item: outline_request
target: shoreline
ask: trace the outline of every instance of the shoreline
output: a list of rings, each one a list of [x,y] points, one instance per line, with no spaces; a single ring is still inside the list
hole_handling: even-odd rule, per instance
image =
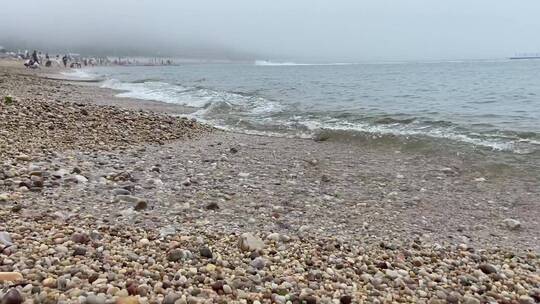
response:
[[[333,299],[353,303],[395,298],[406,302],[469,301],[533,299],[538,293],[540,211],[536,175],[509,173],[499,166],[485,171],[479,158],[447,153],[419,153],[400,148],[390,149],[344,142],[268,137],[211,130],[190,121],[167,115],[175,106],[115,98],[112,90],[22,75],[0,65],[0,88],[16,98],[17,104],[0,108],[10,127],[10,134],[0,133],[0,147],[16,147],[3,162],[0,173],[0,232],[6,231],[17,248],[0,243],[0,271],[23,272],[26,282],[19,291],[27,298],[48,297],[69,301],[99,297],[112,303],[131,295],[140,303],[159,302],[169,296],[191,303],[218,300],[286,303],[290,299],[327,303]],[[51,255],[57,268],[41,270],[25,265],[31,255],[44,259]],[[44,124],[51,119],[53,129],[39,138],[40,127],[33,128],[31,123]],[[253,247],[245,251],[236,244],[247,232]],[[499,288],[490,282],[503,282],[502,286],[521,284],[525,291]],[[49,113],[34,112],[24,107],[40,105],[49,109]],[[100,270],[83,270],[97,264],[109,266]],[[35,231],[31,242],[26,240],[27,231]],[[69,270],[81,266],[81,276]],[[28,115],[15,119],[16,110]],[[41,292],[32,294],[33,286],[38,286]],[[488,283],[495,291],[486,293]]]

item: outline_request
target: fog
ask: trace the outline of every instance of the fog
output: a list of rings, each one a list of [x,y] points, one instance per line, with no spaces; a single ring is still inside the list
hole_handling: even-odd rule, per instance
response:
[[[279,60],[348,62],[383,60],[413,60],[503,58],[519,52],[540,52],[539,26],[540,0],[505,1],[501,0],[455,0],[449,1],[415,0],[400,1],[394,0],[230,0],[226,1],[210,0],[185,1],[163,0],[47,0],[2,0],[0,4],[0,44],[12,48],[40,48],[51,51],[68,51],[93,54],[171,56],[219,59],[248,60],[256,59]]]

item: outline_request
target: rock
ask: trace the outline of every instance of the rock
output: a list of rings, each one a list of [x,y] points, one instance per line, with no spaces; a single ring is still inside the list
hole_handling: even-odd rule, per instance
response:
[[[479,267],[480,270],[486,274],[490,274],[497,273],[497,268],[493,265],[485,263],[486,264],[481,264]]]
[[[3,297],[2,300],[2,304],[19,304],[23,303],[24,300],[20,293],[16,289],[12,288],[14,289],[10,289]]]
[[[212,284],[212,289],[217,292],[223,290],[224,282],[222,281],[217,281]]]
[[[446,298],[447,303],[452,304],[457,304],[459,303],[461,298],[461,294],[455,291],[451,291]]]
[[[239,248],[243,251],[251,251],[260,250],[264,249],[264,242],[258,237],[250,233],[243,233],[239,238],[238,242]]]
[[[519,297],[519,303],[522,304],[534,304],[535,302],[536,301],[532,298],[528,296],[524,295],[523,295]]]
[[[73,242],[80,244],[87,244],[90,240],[89,236],[85,233],[83,233],[75,232],[72,236],[71,238]]]
[[[22,161],[30,161],[31,157],[27,155],[22,153],[20,154],[16,157],[17,160]]]
[[[56,288],[57,286],[57,280],[53,278],[47,278],[42,281],[42,285],[45,287],[52,288]]]
[[[463,304],[479,304],[481,303],[480,300],[477,299],[471,296],[464,296],[463,299]]]
[[[75,256],[85,256],[87,251],[87,249],[85,247],[79,246],[75,248],[73,254]]]
[[[81,175],[76,174],[76,175],[73,176],[74,180],[78,183],[84,183],[88,182],[88,179],[85,177]]]
[[[56,178],[62,178],[68,174],[69,174],[69,171],[68,171],[64,169],[60,169],[52,173],[52,176]]]
[[[235,147],[231,147],[229,150],[231,154],[235,154],[238,153],[238,148]]]
[[[2,244],[6,246],[12,246],[13,244],[11,237],[9,233],[5,231],[0,231],[0,244]]]
[[[251,261],[250,265],[254,268],[260,270],[264,268],[266,264],[266,263],[265,259],[261,257],[258,257]]]
[[[223,285],[223,290],[225,294],[232,294],[232,288],[228,285],[224,284],[226,285]]]
[[[113,195],[117,196],[119,195],[123,195],[130,196],[131,194],[132,193],[128,190],[123,188],[117,188],[112,190]]]
[[[23,277],[21,273],[17,272],[0,272],[0,282],[10,281],[11,282],[22,281],[23,279]]]
[[[269,234],[266,238],[267,240],[271,240],[275,242],[278,242],[280,239],[280,234],[278,233],[273,233]]]
[[[206,211],[207,210],[216,210],[220,209],[219,205],[215,202],[212,202],[205,206]]]
[[[0,202],[7,202],[9,199],[10,198],[8,194],[6,193],[1,193],[0,196]]]
[[[139,302],[138,298],[134,297],[129,297],[129,296],[127,297],[119,297],[116,302],[116,304],[139,304]]]
[[[142,201],[142,200],[138,202],[137,202],[134,207],[134,210],[137,211],[141,211],[147,209],[148,205],[146,201]]]
[[[167,226],[159,229],[160,238],[161,237],[166,237],[172,235],[174,235],[176,232],[176,228],[173,226]]]
[[[190,252],[187,250],[177,249],[173,249],[168,253],[167,258],[170,261],[175,262],[191,258],[191,252]]]
[[[211,250],[208,247],[204,246],[205,247],[201,247],[199,251],[201,256],[207,258],[211,259],[213,258],[213,254]]]
[[[352,297],[347,295],[340,297],[340,304],[348,304],[352,303]]]
[[[299,227],[298,232],[301,233],[305,233],[309,231],[310,229],[310,227],[306,225],[301,225],[303,226]]]
[[[86,297],[86,304],[104,304],[106,303],[106,299],[104,296],[96,295],[90,295]]]
[[[141,201],[144,201],[144,199],[131,195],[117,195],[114,200],[116,202],[124,202],[133,203],[135,204]]]
[[[521,224],[520,221],[513,219],[508,218],[503,221],[503,222],[505,226],[511,230],[517,230],[521,228]]]
[[[175,304],[176,301],[181,298],[181,294],[173,293],[171,293],[166,296],[165,297],[162,303],[163,304]]]

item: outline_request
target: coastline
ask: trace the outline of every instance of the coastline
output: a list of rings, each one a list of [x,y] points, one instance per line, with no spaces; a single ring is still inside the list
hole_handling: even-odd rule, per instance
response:
[[[17,248],[5,245],[0,257],[14,262],[1,264],[1,271],[24,271],[27,284],[38,285],[50,297],[88,298],[90,292],[113,301],[128,295],[130,282],[136,285],[138,301],[152,302],[174,293],[203,302],[207,299],[286,302],[286,296],[322,302],[349,297],[358,302],[395,297],[421,302],[450,299],[486,301],[497,296],[514,300],[538,294],[538,255],[540,251],[538,193],[536,175],[520,174],[484,164],[479,159],[450,153],[424,154],[404,149],[388,149],[346,142],[316,142],[311,140],[257,136],[214,130],[174,116],[186,110],[176,105],[114,97],[114,91],[62,80],[44,79],[37,73],[0,66],[2,96],[12,94],[17,103],[0,109],[47,104],[53,115],[36,113],[26,121],[4,115],[12,133],[0,133],[0,146],[14,149],[3,153],[0,192],[5,199],[0,200],[0,231],[8,231]],[[77,265],[124,263],[128,271],[116,269],[93,271],[67,279],[72,283],[77,276],[82,283],[64,291],[58,288],[64,270],[33,270],[16,261],[36,255],[43,259],[50,254],[66,258]],[[516,290],[490,293],[478,292],[498,273],[503,282],[526,285],[524,294]],[[236,243],[244,232],[263,238],[261,250],[240,251]],[[52,132],[32,134],[44,128],[31,126],[53,118]],[[72,114],[73,104],[83,104],[87,115]],[[93,125],[76,126],[86,116],[95,118]],[[26,240],[27,231],[37,232],[32,243]],[[97,284],[86,281],[93,274],[103,281]],[[78,233],[90,238],[83,242],[72,236]],[[55,287],[43,283],[49,277],[57,281]],[[459,283],[464,276],[473,282],[470,286]],[[458,264],[449,272],[447,258]],[[406,283],[407,289],[398,288],[398,280]],[[519,221],[520,227],[513,227],[509,219]],[[513,277],[507,271],[509,262],[513,265]],[[175,271],[184,282],[177,285]],[[484,272],[486,263],[496,268]],[[518,260],[507,258],[509,254],[520,256]],[[124,118],[110,122],[111,115]],[[419,279],[433,283],[422,286]],[[32,298],[31,287],[24,295]],[[145,272],[157,272],[159,279]],[[116,273],[116,279],[110,279],[108,273]],[[73,137],[55,136],[65,132]],[[85,254],[72,256],[78,249]],[[277,279],[266,282],[268,275]]]

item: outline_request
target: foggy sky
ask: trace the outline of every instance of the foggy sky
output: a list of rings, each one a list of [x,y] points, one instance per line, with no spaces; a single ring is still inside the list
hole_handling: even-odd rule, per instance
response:
[[[518,52],[540,52],[540,0],[502,0],[316,0],[195,0],[191,1],[157,0],[0,0],[0,46],[48,47],[51,51],[65,49],[82,52],[94,52],[102,51],[119,55],[170,55],[222,59],[277,59],[281,60],[351,62],[382,60],[414,60],[500,58],[511,56]]]

